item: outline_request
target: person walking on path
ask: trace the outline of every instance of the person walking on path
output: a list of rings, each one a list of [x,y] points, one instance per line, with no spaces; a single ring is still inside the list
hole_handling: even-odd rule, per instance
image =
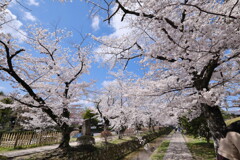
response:
[[[165,155],[163,159],[166,160],[192,160],[193,158],[191,154],[191,153],[187,147],[184,139],[181,133],[178,132],[173,134],[171,139],[170,142],[169,146]]]

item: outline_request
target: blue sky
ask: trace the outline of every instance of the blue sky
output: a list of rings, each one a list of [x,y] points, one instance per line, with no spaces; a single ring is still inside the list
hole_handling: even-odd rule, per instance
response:
[[[23,6],[15,2],[11,5],[9,9],[12,14],[16,20],[13,24],[9,24],[12,34],[16,35],[21,37],[23,35],[19,34],[23,28],[30,24],[40,24],[49,29],[54,30],[56,26],[73,32],[73,36],[71,40],[76,43],[81,42],[80,33],[84,35],[90,33],[95,36],[101,36],[108,35],[114,32],[114,28],[107,23],[103,21],[105,17],[101,16],[99,13],[94,16],[90,16],[90,10],[92,5],[76,0],[72,2],[62,3],[52,0],[18,0]],[[90,71],[90,75],[83,76],[85,80],[97,80],[95,87],[100,88],[102,87],[102,83],[106,80],[110,80],[109,77],[112,77],[108,73],[108,68],[100,66],[101,65],[97,63],[93,63]],[[127,69],[137,74],[141,74],[140,67],[132,62],[130,62]],[[12,89],[8,83],[0,81],[0,90],[7,93],[12,91]],[[94,43],[94,47],[93,49],[99,46],[89,37],[86,42],[88,44]]]
[[[9,24],[10,28],[6,29],[7,30],[14,35],[21,37],[22,36],[19,32],[26,26],[30,24],[40,24],[47,28],[54,30],[56,26],[59,28],[65,28],[65,29],[73,32],[73,36],[72,41],[78,43],[81,39],[79,33],[84,34],[90,33],[95,36],[100,36],[109,35],[115,32],[114,27],[121,24],[120,20],[116,22],[116,20],[112,27],[107,22],[103,22],[104,18],[103,16],[98,14],[93,17],[90,14],[91,5],[79,0],[74,0],[73,2],[61,3],[54,0],[18,0],[23,6],[17,3],[12,4],[9,9],[12,15],[15,20],[12,24]],[[96,87],[101,89],[103,81],[109,80],[110,75],[108,75],[108,68],[99,65],[101,64],[93,63],[90,71],[90,75],[83,76],[85,80],[96,80]],[[139,64],[136,64],[130,61],[127,68],[128,71],[131,71],[138,75],[142,75]],[[11,92],[13,90],[7,82],[0,81],[0,91],[7,93]],[[87,43],[95,43],[91,38],[88,38]],[[98,46],[96,43],[93,48],[97,48]]]

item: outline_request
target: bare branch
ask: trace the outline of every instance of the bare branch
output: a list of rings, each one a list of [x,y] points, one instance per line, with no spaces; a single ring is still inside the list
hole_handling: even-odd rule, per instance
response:
[[[232,59],[236,58],[240,56],[240,52],[235,53],[233,56],[232,56],[218,63],[221,64],[222,64],[231,60]]]
[[[11,60],[13,58],[20,53],[24,51],[25,51],[25,49],[21,49],[17,51],[12,55],[10,56]]]
[[[224,17],[226,18],[237,19],[236,17],[230,15],[220,14],[222,13],[217,13],[205,10],[196,5],[191,4],[187,4],[183,3],[181,5],[193,7],[197,9],[201,12],[202,12],[213,15]]]
[[[118,7],[114,13],[112,15],[108,16],[108,18],[103,21],[108,21],[109,25],[110,23],[110,21],[113,16],[119,11],[120,7],[118,5]]]
[[[31,9],[27,8],[27,7],[17,0],[15,0],[20,6],[29,11],[33,11]]]
[[[232,12],[237,5],[239,1],[240,0],[237,0],[233,7],[232,8],[229,14],[229,18],[231,16]]]
[[[8,23],[14,20],[15,19],[11,19],[11,20],[6,21],[1,24],[0,25],[0,26],[4,26],[3,25]]]
[[[20,103],[26,106],[33,108],[40,108],[42,107],[38,106],[28,103],[22,101],[12,96],[11,97],[11,98]]]
[[[87,1],[87,2],[93,4],[93,5],[98,7],[99,8],[103,10],[108,11],[108,10],[96,3],[92,1],[88,0]]]

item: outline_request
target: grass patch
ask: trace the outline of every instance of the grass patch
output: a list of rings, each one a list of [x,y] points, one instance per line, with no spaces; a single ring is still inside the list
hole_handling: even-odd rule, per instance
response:
[[[93,145],[97,148],[101,148],[107,145],[116,144],[118,144],[132,140],[132,138],[130,137],[124,137],[121,139],[116,139],[108,140],[107,144],[106,145],[104,141],[98,142],[95,143],[97,144]]]
[[[166,141],[163,141],[159,147],[157,149],[151,156],[151,160],[163,160],[165,154],[167,150],[170,143],[170,141],[168,140],[164,140]]]
[[[42,145],[34,144],[26,146],[19,146],[15,148],[13,147],[0,147],[0,153],[3,153],[9,151],[13,151],[27,149],[39,147],[48,146],[54,145],[59,143],[52,143],[47,145]]]
[[[225,121],[225,122],[227,126],[234,122],[238,121],[239,119],[240,121],[240,117],[236,117],[236,118],[229,119]]]
[[[109,141],[109,143],[116,144],[122,143],[128,141],[132,139],[129,137],[125,137],[121,139],[114,139]]]
[[[7,152],[7,151],[11,151],[16,150],[14,148],[10,148],[0,147],[0,153]]]
[[[101,135],[97,135],[95,136],[93,137],[95,138],[101,138]]]
[[[194,158],[194,159],[199,160],[214,160],[216,159],[216,155],[215,154],[213,142],[210,142],[209,144],[202,138],[194,138],[191,136],[186,136],[184,137],[188,140],[187,141],[186,145],[187,143],[188,148],[192,154]]]
[[[70,142],[76,142],[77,140],[77,138],[70,138]]]

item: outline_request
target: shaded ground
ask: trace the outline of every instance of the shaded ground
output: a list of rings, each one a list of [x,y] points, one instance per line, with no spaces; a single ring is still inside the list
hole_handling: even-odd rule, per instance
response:
[[[52,155],[58,154],[57,151],[53,150],[55,149],[59,146],[57,145],[50,145],[52,146],[47,146],[32,148],[23,150],[11,151],[0,154],[1,155],[8,156],[6,157],[17,159],[23,159],[23,156],[26,160],[31,155],[33,156],[39,154],[44,154],[44,155],[48,153]],[[138,150],[139,151],[134,152],[125,158],[123,159],[126,160],[145,160],[149,159],[153,152],[156,150],[163,140],[167,138],[167,136],[163,136],[159,138],[158,138],[151,142],[146,144],[145,146]],[[76,142],[72,142],[71,145],[72,146],[76,146],[77,144]],[[96,138],[96,142],[97,142],[101,141],[101,138]],[[117,140],[114,140],[117,137],[113,136],[113,141],[114,142]]]
[[[164,139],[169,138],[166,136],[162,137],[160,137],[154,140],[153,141],[148,143],[141,148],[134,152],[133,152],[126,156],[123,160],[146,160],[150,159],[150,158],[152,154],[158,147]]]
[[[185,139],[187,139],[187,145],[192,154],[194,158],[194,159],[199,160],[215,160],[216,158],[215,152],[214,150],[214,146],[212,142],[209,144],[207,143],[205,139],[201,138],[196,138],[189,136],[185,136]]]
[[[5,156],[10,158],[15,157],[27,155],[40,152],[47,151],[55,149],[60,145],[58,144],[54,144],[56,145],[44,146],[38,147],[26,149],[20,150],[9,151],[1,153],[0,154],[1,155]],[[73,146],[77,146],[77,142],[71,142],[70,145]],[[95,138],[95,140],[96,142],[101,141],[101,138]]]
[[[165,139],[167,140],[163,140],[163,141],[160,145],[154,152],[151,156],[151,160],[163,160],[164,157],[169,145],[170,141],[169,139]]]

